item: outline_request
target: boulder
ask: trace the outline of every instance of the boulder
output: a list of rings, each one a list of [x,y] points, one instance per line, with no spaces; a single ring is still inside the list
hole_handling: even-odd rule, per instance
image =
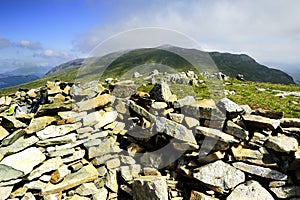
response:
[[[245,175],[243,172],[220,160],[217,161],[195,169],[195,171],[193,175],[193,177],[197,179],[215,191],[219,193],[227,193],[233,188],[245,181]]]
[[[278,134],[278,136],[273,136],[269,137],[269,139],[264,143],[265,147],[272,149],[275,151],[280,152],[288,153],[292,152],[296,152],[298,149],[299,144],[298,143],[297,139],[296,139],[292,137],[287,136],[283,134]]]
[[[170,98],[171,100],[172,94],[168,84],[164,82],[162,83],[156,83],[152,89],[149,93],[151,98],[155,100],[156,101],[158,101],[167,102]]]
[[[236,117],[244,111],[239,105],[227,98],[223,98],[217,103],[217,107],[223,112],[227,114],[226,115],[228,119],[232,119]]]
[[[193,103],[183,106],[182,110],[182,114],[186,114],[185,115],[197,118],[211,120],[222,120],[226,119],[226,117],[217,107],[212,99],[207,99],[209,100],[203,100],[197,101]]]
[[[133,199],[136,200],[169,200],[168,195],[166,177],[160,176],[144,176],[134,180],[133,185]]]
[[[250,180],[252,181],[247,181],[247,182],[236,187],[226,199],[227,200],[245,199],[258,200],[262,199],[267,200],[274,200],[274,199],[270,193],[256,181]]]
[[[112,93],[115,97],[120,98],[127,98],[131,96],[136,93],[137,89],[137,87],[134,83],[134,81],[128,80],[124,81],[122,81],[118,82],[114,85]]]

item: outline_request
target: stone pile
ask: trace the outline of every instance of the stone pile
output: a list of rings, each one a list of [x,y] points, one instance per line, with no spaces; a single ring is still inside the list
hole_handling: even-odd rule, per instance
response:
[[[198,85],[204,83],[204,81],[199,79],[198,75],[194,72],[195,71],[190,70],[186,72],[174,73],[173,74],[167,73],[162,73],[157,70],[153,70],[153,71],[149,73],[149,76],[143,78],[145,81],[149,83],[154,85],[155,83],[164,82],[168,82],[178,84],[189,85],[200,86]],[[133,78],[137,78],[143,76],[137,72],[136,71],[133,75]],[[219,80],[224,80],[221,78],[226,76],[222,76],[222,73],[220,73],[218,74],[213,75],[213,77],[217,77],[221,79]]]
[[[191,95],[179,100],[170,90],[167,83],[157,83],[149,93],[138,92],[133,82],[125,81],[106,87],[94,81],[84,85],[56,82],[47,82],[48,102],[40,105],[36,113],[25,113],[12,116],[7,116],[7,111],[12,103],[29,99],[34,102],[38,96],[38,90],[24,91],[23,99],[19,98],[19,93],[0,98],[2,107],[0,133],[0,199],[58,199],[83,200],[87,199],[102,200],[110,199],[129,200],[146,200],[161,199],[165,200],[198,199],[212,200],[221,199],[300,199],[300,150],[299,145],[300,119],[284,118],[282,113],[262,110],[252,110],[248,105],[239,105],[224,97],[217,102],[210,99],[196,101]]]

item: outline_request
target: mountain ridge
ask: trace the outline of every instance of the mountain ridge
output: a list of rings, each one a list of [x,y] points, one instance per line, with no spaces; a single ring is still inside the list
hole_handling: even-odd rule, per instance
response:
[[[106,67],[105,71],[94,69],[90,69],[92,74],[103,72],[103,76],[107,77],[110,75],[117,75],[119,76],[123,73],[132,68],[147,63],[154,63],[166,65],[174,67],[177,71],[184,71],[193,66],[188,60],[182,59],[182,55],[188,55],[188,57],[210,56],[215,65],[219,71],[231,77],[235,77],[239,74],[243,74],[246,80],[258,82],[264,82],[288,84],[295,84],[293,78],[289,75],[281,70],[270,68],[257,62],[251,57],[245,54],[238,54],[215,52],[206,52],[195,49],[189,49],[171,46],[167,46],[162,48],[144,48],[127,51],[115,59],[110,59],[113,61]],[[67,69],[83,67],[86,59],[75,59],[62,64],[50,70],[45,76],[48,77],[62,73]],[[98,58],[95,62],[101,63],[97,65],[105,66],[103,59],[106,56]],[[115,52],[109,56],[114,57],[119,52]],[[174,52],[180,52],[179,56],[174,55]],[[204,63],[204,65],[213,65],[210,63]]]

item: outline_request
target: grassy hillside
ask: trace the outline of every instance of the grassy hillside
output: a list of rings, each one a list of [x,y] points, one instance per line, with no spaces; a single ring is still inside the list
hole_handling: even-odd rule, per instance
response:
[[[281,71],[276,69],[272,69],[258,63],[253,59],[247,55],[243,54],[239,55],[234,54],[226,53],[211,52],[210,55],[214,61],[220,71],[231,77],[235,77],[239,74],[243,74],[246,80],[260,82],[266,82],[286,84],[293,84],[294,82],[292,77],[285,73]]]

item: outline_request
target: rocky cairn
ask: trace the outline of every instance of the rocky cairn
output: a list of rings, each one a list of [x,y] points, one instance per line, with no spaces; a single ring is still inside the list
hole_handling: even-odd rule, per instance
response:
[[[11,104],[22,102],[32,106],[39,96],[40,88],[28,91],[22,90],[14,94],[0,98],[1,110],[0,145],[0,199],[68,199],[72,200],[89,199],[100,200],[113,199],[158,200],[203,199],[207,200],[222,199],[300,199],[300,151],[299,147],[300,119],[284,118],[282,113],[260,110],[252,110],[248,105],[239,105],[224,97],[217,102],[210,99],[196,101],[194,97],[189,96],[179,99],[172,93],[167,83],[156,83],[149,93],[138,92],[134,81],[125,81],[103,85],[93,82],[82,85],[56,81],[47,83],[48,102],[40,105],[35,113],[20,113],[13,116],[7,115]],[[192,75],[189,71],[187,77]]]

